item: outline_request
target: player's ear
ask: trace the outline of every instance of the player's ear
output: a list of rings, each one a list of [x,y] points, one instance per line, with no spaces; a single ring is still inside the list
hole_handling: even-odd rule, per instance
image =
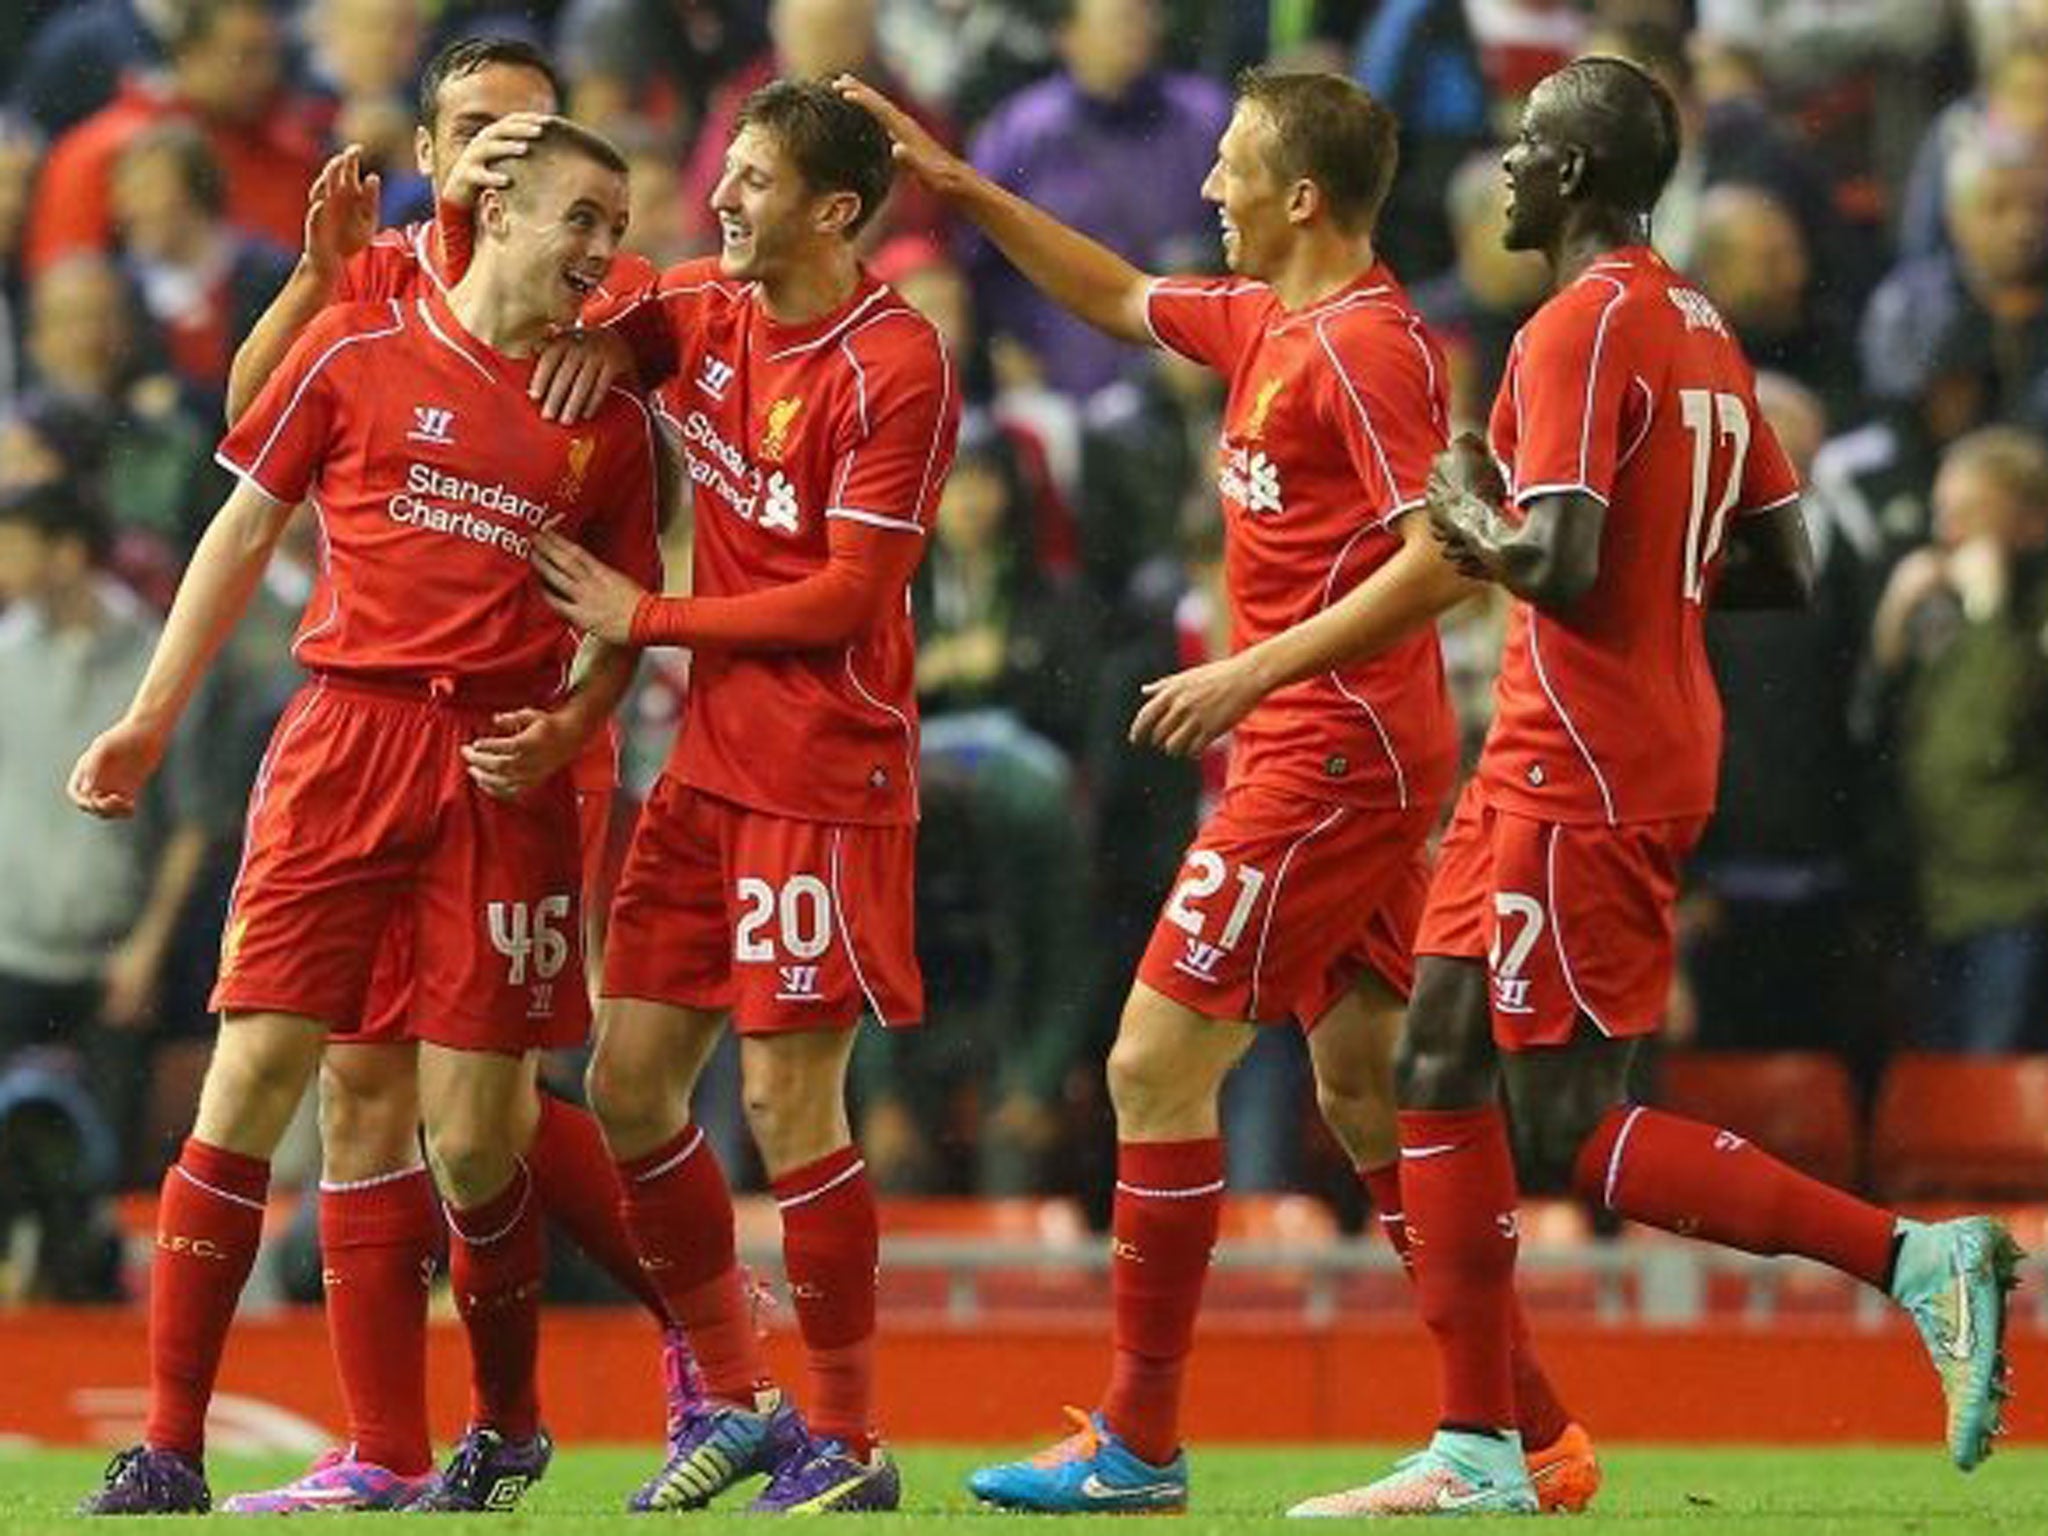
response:
[[[1307,178],[1298,178],[1289,188],[1286,207],[1290,222],[1299,225],[1310,222],[1322,206],[1323,196],[1320,187],[1313,181]]]
[[[479,231],[493,238],[503,239],[508,232],[510,216],[506,191],[498,188],[486,188],[479,193],[475,213],[477,227]]]
[[[860,216],[861,201],[859,194],[851,191],[839,191],[827,194],[818,200],[814,210],[814,226],[820,234],[843,235]]]
[[[422,176],[432,178],[434,173],[433,152],[433,138],[427,127],[423,126],[416,126],[414,140],[416,168]]]
[[[1559,190],[1565,197],[1576,197],[1584,192],[1591,170],[1591,157],[1583,147],[1578,145],[1566,145],[1562,154],[1559,176]]]

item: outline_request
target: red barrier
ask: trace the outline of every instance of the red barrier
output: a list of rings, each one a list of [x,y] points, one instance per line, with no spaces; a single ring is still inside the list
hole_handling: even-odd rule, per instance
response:
[[[1942,1430],[1938,1392],[1915,1337],[1895,1320],[1879,1330],[1807,1323],[1674,1331],[1538,1325],[1544,1358],[1574,1409],[1604,1442],[1936,1442]],[[1425,1337],[1411,1324],[1270,1327],[1232,1319],[1205,1326],[1186,1395],[1189,1436],[1199,1441],[1409,1441],[1417,1438],[1435,1413],[1435,1360]],[[1057,1432],[1059,1404],[1093,1402],[1107,1365],[1103,1318],[1095,1313],[1076,1321],[893,1326],[880,1349],[880,1393],[884,1425],[900,1441],[1022,1442]],[[135,1437],[146,1379],[144,1321],[139,1311],[28,1310],[0,1315],[0,1435],[54,1444],[110,1444]],[[325,1441],[339,1421],[338,1399],[318,1313],[293,1310],[240,1322],[231,1342],[211,1436],[219,1449],[310,1448]],[[542,1349],[547,1420],[563,1443],[656,1439],[660,1398],[653,1334],[637,1312],[567,1310],[547,1315]],[[2048,1443],[2048,1338],[2031,1329],[2013,1338],[2012,1357],[2022,1388],[2010,1418],[2015,1438]],[[463,1342],[454,1324],[437,1324],[432,1333],[435,1429],[445,1440],[458,1428],[465,1403]],[[769,1341],[775,1371],[801,1389],[800,1352],[786,1330]]]

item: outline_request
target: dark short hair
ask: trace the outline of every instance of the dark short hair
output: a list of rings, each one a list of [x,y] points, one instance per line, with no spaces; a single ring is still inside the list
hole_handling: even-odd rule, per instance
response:
[[[0,524],[22,524],[34,529],[46,540],[74,539],[83,545],[94,564],[104,563],[112,547],[111,523],[97,498],[76,480],[60,479],[0,492]]]
[[[630,176],[629,164],[621,150],[602,134],[576,121],[560,116],[551,116],[543,120],[540,133],[530,142],[527,160],[539,160],[566,154],[579,156],[621,176]]]
[[[168,119],[149,126],[130,139],[121,151],[121,159],[160,150],[170,156],[193,199],[210,215],[218,216],[226,212],[226,182],[219,162],[203,132],[194,123],[181,119]]]
[[[1281,181],[1310,180],[1321,190],[1339,227],[1354,233],[1371,231],[1389,192],[1398,163],[1398,123],[1393,113],[1357,83],[1333,74],[1277,71],[1256,65],[1241,73],[1237,81],[1237,101],[1257,107],[1272,124],[1274,144],[1268,161]]]
[[[878,211],[889,190],[894,171],[892,144],[881,124],[863,108],[841,97],[829,84],[821,81],[776,80],[755,90],[743,103],[735,124],[735,132],[755,126],[772,135],[795,164],[806,185],[816,193],[852,192],[859,198],[860,210],[846,230],[849,238],[859,233]]]
[[[442,48],[429,60],[419,82],[418,119],[431,135],[437,127],[441,90],[450,81],[468,76],[495,64],[531,70],[545,78],[558,105],[565,99],[565,86],[554,64],[541,49],[524,39],[506,36],[459,37]]]
[[[1573,132],[1594,161],[1593,192],[1600,200],[1638,214],[1652,210],[1676,167],[1681,147],[1681,129],[1676,103],[1665,85],[1640,64],[1611,55],[1589,55],[1568,63],[1542,83],[1555,91]]]

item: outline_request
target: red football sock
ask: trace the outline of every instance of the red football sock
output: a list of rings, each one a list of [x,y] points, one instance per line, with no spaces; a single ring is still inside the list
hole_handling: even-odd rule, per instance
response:
[[[1223,1142],[1219,1136],[1171,1142],[1119,1142],[1112,1223],[1113,1251],[1114,1354],[1111,1378],[1100,1409],[1107,1424],[1141,1458],[1156,1465],[1170,1461],[1179,1447],[1178,1419],[1182,1384],[1203,1288],[1218,1230],[1225,1179]]]
[[[752,1315],[737,1265],[733,1205],[728,1185],[713,1148],[699,1127],[687,1125],[672,1139],[644,1156],[618,1162],[623,1216],[647,1274],[687,1334],[709,1397],[752,1408],[756,1392],[768,1384]]]
[[[878,1254],[878,1221],[872,1188],[858,1148],[849,1145],[773,1179],[772,1186],[782,1218],[785,1268],[807,1354],[811,1387],[809,1421],[818,1435],[843,1440],[856,1455],[866,1455],[876,1437],[873,1419],[873,1352]]]
[[[322,1184],[319,1194],[319,1223],[327,1329],[346,1408],[349,1440],[357,1457],[409,1477],[433,1466],[427,1406],[426,1329],[428,1289],[443,1233],[439,1206],[424,1167],[399,1173],[348,1184]]]
[[[1533,1336],[1517,1297],[1513,1302],[1513,1378],[1517,1428],[1526,1448],[1539,1449],[1554,1443],[1570,1423],[1570,1414],[1560,1401],[1535,1352]],[[1407,1271],[1412,1275],[1400,1182],[1399,1160],[1375,1167],[1358,1169],[1383,1232]]]
[[[1635,1221],[1761,1255],[1796,1254],[1819,1260],[1881,1289],[1889,1274],[1895,1216],[1793,1169],[1731,1132],[1642,1106],[1616,1106],[1602,1120],[1579,1151],[1574,1174],[1578,1192]]]
[[[269,1172],[269,1162],[216,1148],[191,1137],[163,1180],[151,1277],[149,1324],[152,1392],[144,1439],[150,1446],[200,1457],[204,1449],[206,1414],[231,1321],[260,1244]]]
[[[1442,1384],[1442,1422],[1478,1429],[1509,1427],[1517,1422],[1513,1376],[1513,1278],[1517,1244],[1517,1189],[1503,1118],[1496,1105],[1464,1110],[1400,1112],[1401,1185],[1420,1314],[1438,1343]]]
[[[472,1356],[472,1420],[514,1440],[530,1440],[539,1426],[537,1379],[539,1294],[545,1261],[545,1228],[535,1201],[531,1173],[521,1160],[506,1188],[480,1205],[461,1210],[448,1204],[451,1280],[458,1311],[464,1322]]]
[[[619,1176],[596,1119],[589,1112],[542,1091],[538,1124],[527,1156],[542,1211],[562,1227],[590,1259],[665,1326],[672,1320],[667,1306],[642,1265],[624,1219]]]

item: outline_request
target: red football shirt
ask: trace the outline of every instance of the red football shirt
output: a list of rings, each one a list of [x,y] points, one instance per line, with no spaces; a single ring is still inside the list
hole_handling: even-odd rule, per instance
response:
[[[925,540],[954,451],[960,405],[949,359],[933,326],[888,288],[865,274],[848,303],[812,324],[785,326],[768,315],[754,285],[728,282],[709,258],[681,264],[620,321],[677,436],[694,503],[693,591],[698,596],[736,597],[806,578],[828,561],[828,519],[850,519],[904,539]],[[685,718],[668,769],[684,782],[741,805],[793,818],[857,824],[904,824],[915,821],[918,748],[913,631],[907,592],[875,625],[834,651],[698,651]]]
[[[548,522],[647,586],[660,585],[653,430],[647,409],[625,390],[613,390],[594,420],[571,427],[544,422],[526,395],[533,361],[506,357],[466,332],[437,293],[405,301],[330,306],[313,320],[220,448],[221,462],[280,502],[311,501],[322,531],[322,568],[293,650],[308,671],[368,676],[453,676],[489,695],[545,702],[566,680],[562,621],[547,605],[529,561],[532,530]]]
[[[1564,616],[1514,604],[1496,694],[1496,713],[1478,772],[1490,802],[1525,815],[1572,824],[1666,820],[1710,814],[1716,794],[1722,727],[1721,705],[1704,646],[1703,616],[1731,519],[1780,507],[1798,496],[1797,476],[1755,402],[1753,370],[1712,304],[1647,248],[1631,246],[1602,259],[1545,304],[1518,334],[1492,414],[1493,453],[1508,468],[1513,505],[1555,492],[1584,492],[1606,503],[1598,579],[1592,590]]]
[[[1162,279],[1148,293],[1148,322],[1160,343],[1225,375],[1230,380],[1219,448],[1219,484],[1225,525],[1225,575],[1235,649],[1241,650],[1312,617],[1346,595],[1402,547],[1394,522],[1420,507],[1432,458],[1446,443],[1446,371],[1440,353],[1387,268],[1379,264],[1316,305],[1290,313],[1263,282]],[[1274,691],[1234,730],[1230,779],[1372,808],[1436,804],[1447,794],[1456,773],[1456,730],[1435,631],[1427,626],[1376,656]]]

